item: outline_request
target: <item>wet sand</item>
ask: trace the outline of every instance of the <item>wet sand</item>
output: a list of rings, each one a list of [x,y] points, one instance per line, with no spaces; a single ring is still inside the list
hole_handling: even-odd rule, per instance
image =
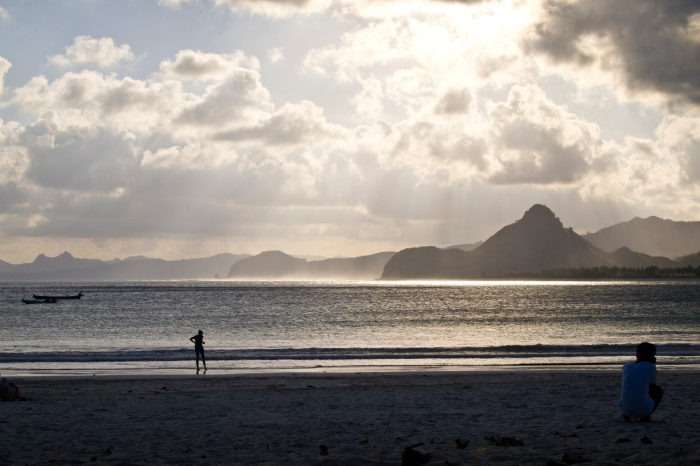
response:
[[[30,377],[13,379],[29,401],[0,403],[0,464],[48,463],[177,464],[266,464],[333,465],[400,464],[403,450],[409,446],[432,457],[428,464],[656,464],[700,464],[697,442],[700,435],[700,371],[665,371],[659,368],[665,399],[650,423],[624,422],[617,406],[620,383],[620,371],[575,369],[466,372],[426,372],[164,376]]]

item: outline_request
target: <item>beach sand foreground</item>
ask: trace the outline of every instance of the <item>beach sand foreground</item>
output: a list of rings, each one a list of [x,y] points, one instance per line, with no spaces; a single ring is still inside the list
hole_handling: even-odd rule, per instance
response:
[[[431,455],[430,464],[700,464],[697,442],[700,436],[700,371],[664,371],[660,366],[660,382],[666,391],[664,401],[650,423],[624,422],[617,406],[620,384],[620,371],[577,370],[326,374],[260,374],[236,376],[151,376],[70,378],[34,377],[14,379],[29,401],[0,403],[0,464],[51,463],[75,464],[94,463],[129,464],[270,464],[337,465],[400,464],[404,447],[419,444],[414,450]]]

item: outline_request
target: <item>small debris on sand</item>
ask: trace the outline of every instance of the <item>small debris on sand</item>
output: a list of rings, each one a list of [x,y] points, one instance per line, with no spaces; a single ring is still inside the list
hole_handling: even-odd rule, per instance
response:
[[[512,437],[496,435],[497,436],[493,436],[485,437],[486,440],[490,441],[493,445],[510,447],[511,446],[523,446],[524,442],[516,437]]]
[[[429,462],[431,458],[431,454],[423,453],[415,449],[413,449],[424,444],[420,443],[415,445],[407,447],[404,450],[401,457],[401,466],[419,466],[425,464]]]

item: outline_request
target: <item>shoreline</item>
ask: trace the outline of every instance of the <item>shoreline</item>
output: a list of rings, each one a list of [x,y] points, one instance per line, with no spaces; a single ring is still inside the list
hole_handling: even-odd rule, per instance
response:
[[[48,462],[138,464],[240,464],[355,465],[400,464],[404,447],[421,444],[415,449],[432,456],[431,464],[566,464],[565,459],[578,458],[596,464],[698,464],[700,457],[695,445],[700,432],[699,371],[659,371],[660,383],[667,394],[651,423],[623,422],[617,403],[621,375],[615,370],[563,369],[559,370],[445,371],[319,373],[267,373],[187,375],[152,375],[51,377],[12,377],[28,401],[2,403],[3,417],[0,421],[0,438],[7,439],[0,448],[0,464]],[[522,445],[503,446],[497,441],[516,437]],[[321,455],[320,445],[327,447],[328,456]]]
[[[194,368],[154,368],[150,367],[136,368],[106,368],[102,367],[84,368],[46,368],[36,369],[5,367],[1,371],[3,376],[11,378],[80,378],[89,377],[122,378],[136,377],[143,378],[204,376],[213,377],[229,377],[282,376],[292,374],[312,375],[385,374],[438,374],[520,372],[538,372],[542,373],[553,372],[619,372],[624,362],[601,364],[596,363],[586,364],[577,363],[563,364],[527,364],[495,365],[452,365],[438,366],[434,365],[358,366],[339,366],[272,368],[211,368],[208,372],[197,374]],[[660,372],[700,373],[700,366],[696,364],[660,364],[656,365]]]

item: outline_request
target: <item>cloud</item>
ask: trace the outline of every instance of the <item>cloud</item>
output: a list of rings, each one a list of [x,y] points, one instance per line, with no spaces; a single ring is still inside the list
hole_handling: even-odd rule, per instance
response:
[[[483,239],[535,202],[545,202],[562,215],[568,210],[586,218],[586,226],[597,227],[599,207],[611,224],[629,214],[684,214],[684,218],[696,218],[699,178],[697,114],[651,116],[646,134],[624,137],[631,121],[615,140],[604,139],[597,115],[575,98],[592,87],[572,74],[592,72],[605,65],[619,75],[627,62],[616,59],[617,45],[605,32],[583,33],[552,67],[554,43],[542,45],[539,36],[530,37],[531,55],[522,51],[523,38],[531,33],[537,1],[339,1],[217,2],[242,14],[234,17],[244,21],[250,11],[268,16],[254,19],[261,31],[278,27],[279,40],[250,45],[265,63],[241,50],[213,53],[190,47],[140,64],[137,77],[100,70],[51,70],[6,93],[0,132],[0,221],[5,240],[12,234],[47,238],[53,246],[62,238],[90,238],[156,247],[167,242],[171,255],[178,255],[177,245],[197,241],[211,250],[212,244],[237,252],[290,245],[320,253],[349,254],[421,244],[446,244]],[[307,23],[278,18],[324,11],[310,19],[315,26],[332,20],[333,32],[316,35],[288,50],[270,48]],[[160,1],[163,6],[181,7],[196,3],[216,14],[215,1]],[[307,47],[302,70],[294,65],[300,46]],[[562,18],[548,12],[541,22],[549,28]],[[619,110],[619,115],[649,110],[641,106]],[[606,45],[604,51],[590,49],[591,40]],[[576,10],[598,2],[570,3]],[[612,101],[617,87],[604,89]],[[20,114],[22,122],[6,121]]]
[[[124,45],[116,46],[112,38],[105,37],[97,39],[87,36],[76,36],[72,45],[66,47],[64,55],[54,55],[49,58],[50,63],[59,66],[68,66],[76,64],[93,64],[102,67],[111,67],[122,61],[130,61],[134,59],[134,56],[129,45],[125,44]]]
[[[545,3],[544,16],[536,26],[534,37],[527,44],[533,49],[544,53],[555,61],[572,63],[581,67],[597,65],[601,70],[611,71],[620,75],[628,90],[639,93],[650,92],[663,94],[669,100],[681,100],[700,105],[700,37],[698,33],[700,22],[700,4],[695,0],[656,1],[652,0],[621,0],[613,2],[605,0],[584,0],[576,2],[561,0],[550,0]]]
[[[163,82],[202,82],[208,84],[203,95],[190,95],[186,97],[187,103],[175,121],[181,124],[200,126],[220,126],[259,119],[272,109],[269,92],[261,83],[260,64],[256,58],[250,57],[239,51],[231,54],[216,54],[190,50],[181,50],[173,60],[164,60],[160,65]]]
[[[10,17],[9,12],[8,14],[7,10],[0,6],[0,19],[4,20],[8,20]]]
[[[675,115],[666,117],[656,131],[659,142],[667,149],[678,168],[680,181],[689,187],[698,187],[700,183],[700,117],[683,117]]]
[[[182,124],[222,127],[232,123],[251,120],[259,117],[262,109],[271,109],[269,92],[261,85],[259,73],[255,70],[247,69],[238,69],[221,81],[210,86],[203,97],[194,104],[185,108],[176,121]]]
[[[65,126],[93,127],[97,122],[112,126],[118,131],[129,131],[139,134],[150,134],[161,131],[189,104],[197,97],[184,93],[181,83],[173,81],[160,82],[136,80],[128,77],[121,79],[90,70],[84,70],[78,73],[69,72],[51,82],[44,76],[38,76],[31,79],[23,86],[16,89],[10,103],[24,111],[39,115],[50,113]]]
[[[307,14],[316,13],[328,9],[333,0],[215,0],[216,5],[226,6],[235,11],[240,10],[248,11],[255,14],[273,17],[284,17],[292,15]]]
[[[179,51],[174,60],[165,60],[161,62],[160,69],[166,79],[172,79],[188,81],[202,81],[217,80],[229,75],[239,69],[244,68],[259,71],[260,66],[257,59],[248,57],[241,51],[229,54],[217,54],[188,49]]]
[[[183,5],[186,4],[191,3],[195,3],[195,4],[199,2],[199,0],[158,0],[158,4],[173,8],[178,8]]]
[[[209,0],[208,3],[228,8],[234,11],[243,11],[268,17],[279,18],[297,15],[302,15],[316,13],[327,9],[333,4],[333,0]],[[186,4],[196,4],[202,2],[199,0],[158,0],[158,4],[172,8],[178,8]]]
[[[23,132],[23,128],[19,123],[13,122],[4,123],[0,118],[0,185],[5,185],[9,183],[14,184],[21,182],[28,166],[28,158],[26,152],[22,146],[20,140],[20,136]]]
[[[323,109],[308,101],[304,101],[298,104],[285,104],[274,114],[265,120],[254,126],[237,128],[232,130],[218,133],[214,136],[214,140],[225,141],[255,141],[264,145],[277,146],[286,146],[313,143],[317,143],[329,137],[339,137],[347,133],[341,127],[329,124],[323,116]]]
[[[4,78],[6,74],[12,65],[9,61],[1,56],[0,57],[0,96],[2,96],[4,87]]]
[[[271,63],[278,63],[284,59],[284,50],[282,47],[279,47],[268,50],[267,55],[268,61]]]
[[[468,89],[460,88],[462,89],[451,89],[445,92],[435,107],[435,113],[444,115],[468,113],[471,105],[471,95]]]
[[[89,128],[70,128],[62,129],[52,121],[40,120],[27,128],[22,137],[23,143],[27,147],[30,163],[26,173],[28,179],[37,185],[43,187],[68,190],[102,192],[114,190],[125,186],[139,164],[128,136],[116,133],[108,128],[101,127]]]
[[[496,158],[501,166],[490,178],[492,182],[499,184],[531,183],[536,184],[571,183],[581,178],[590,168],[590,163],[596,155],[599,144],[599,131],[596,126],[578,119],[575,115],[552,103],[539,88],[532,86],[514,86],[510,91],[506,101],[494,106],[490,113],[493,134],[491,142]]]

